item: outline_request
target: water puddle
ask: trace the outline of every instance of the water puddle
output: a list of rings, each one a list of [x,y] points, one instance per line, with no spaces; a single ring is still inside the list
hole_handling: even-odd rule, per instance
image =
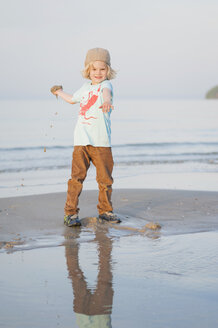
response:
[[[176,327],[180,328],[189,327],[216,327],[218,322],[217,306],[218,302],[218,262],[217,258],[218,242],[218,232],[210,232],[149,238],[145,235],[120,232],[119,236],[116,230],[105,227],[102,229],[66,230],[66,234],[58,240],[59,246],[51,239],[38,241],[38,248],[31,247],[10,253],[0,253],[1,272],[0,279],[0,327],[12,328],[76,327],[80,328],[95,327],[138,327]]]

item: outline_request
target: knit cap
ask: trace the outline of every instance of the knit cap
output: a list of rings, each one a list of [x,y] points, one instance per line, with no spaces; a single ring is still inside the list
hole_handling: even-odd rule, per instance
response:
[[[88,50],[85,61],[85,66],[87,66],[90,62],[97,61],[102,61],[106,63],[106,64],[110,66],[111,65],[110,60],[110,55],[108,50],[101,48],[95,48]]]

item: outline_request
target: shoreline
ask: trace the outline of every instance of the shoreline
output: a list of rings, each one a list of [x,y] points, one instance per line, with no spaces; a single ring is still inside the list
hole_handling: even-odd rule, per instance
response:
[[[119,237],[123,235],[121,231],[123,227],[141,228],[144,225],[150,222],[155,222],[161,225],[160,236],[201,232],[212,231],[218,230],[218,192],[206,191],[162,190],[151,189],[114,189],[112,197],[114,212],[122,217],[121,229],[116,230]],[[0,198],[0,248],[13,250],[22,249],[22,245],[32,244],[32,248],[36,247],[38,241],[47,240],[47,244],[52,243],[60,243],[64,235],[69,232],[73,228],[68,228],[63,225],[64,208],[66,192],[5,198]],[[80,197],[80,217],[83,221],[85,228],[87,224],[87,217],[97,217],[97,208],[98,190],[84,190]]]
[[[217,178],[217,172],[179,172],[146,173],[138,169],[137,173],[133,167],[131,171],[123,171],[115,166],[113,174],[114,181],[113,186],[113,190],[127,189],[131,186],[132,189],[140,189],[144,190],[146,185],[146,189],[164,190],[207,191],[218,192],[218,187],[216,182]],[[70,172],[70,168],[59,171],[58,175],[53,171],[36,171],[34,174],[34,182],[33,180],[32,173],[28,172],[24,174],[19,173],[15,174],[9,173],[2,176],[2,185],[0,188],[0,198],[41,195],[51,193],[55,193],[66,192],[67,188],[67,182]],[[91,167],[85,180],[83,186],[83,191],[88,190],[98,190],[98,186],[96,180],[96,173],[94,167]]]

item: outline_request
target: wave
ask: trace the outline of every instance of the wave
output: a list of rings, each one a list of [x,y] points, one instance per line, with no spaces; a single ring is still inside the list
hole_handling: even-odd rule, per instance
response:
[[[3,151],[7,152],[22,151],[41,150],[43,150],[43,152],[45,147],[47,151],[48,150],[65,149],[71,149],[73,148],[72,144],[71,146],[61,146],[57,145],[55,146],[35,146],[29,147],[31,146],[23,147],[2,147],[0,148],[0,152]]]
[[[201,165],[202,163],[215,170],[218,163],[218,142],[213,141],[203,142],[161,142],[124,144],[112,146],[114,159],[116,166],[130,166],[145,165],[149,166],[156,165],[181,165],[185,163],[193,163],[193,165]],[[65,146],[61,145],[54,145],[52,146],[17,147],[11,148],[0,148],[0,155],[1,159],[0,166],[0,173],[6,173],[51,170],[55,170],[70,169],[71,163],[73,145],[69,145]],[[44,152],[44,148],[46,148],[46,152]]]
[[[162,160],[158,159],[148,160],[140,160],[120,161],[116,161],[116,158],[114,163],[115,167],[130,166],[143,166],[164,165],[171,165],[193,163],[206,164],[212,166],[216,166],[218,171],[218,158],[216,159],[197,159],[192,158],[188,159],[166,159]],[[14,167],[9,167],[2,169],[0,169],[0,174],[5,173],[9,173],[35,171],[45,171],[62,170],[66,169],[70,170],[71,165],[72,164],[68,162],[66,165],[45,165],[47,164],[43,165],[34,166]]]
[[[141,158],[146,157],[152,157],[150,156],[159,157],[170,157],[195,156],[214,156],[218,156],[218,152],[195,152],[191,151],[193,152],[177,153],[151,153],[147,154],[145,153],[140,154],[135,153],[133,154],[116,154],[117,159],[118,158],[120,157],[124,157],[128,156],[128,158],[135,157]]]
[[[138,143],[117,144],[111,146],[113,149],[122,148],[137,148],[166,147],[188,146],[218,146],[218,142],[214,141],[210,141],[206,142],[205,141],[191,142],[187,142],[183,141],[185,142],[158,142]],[[40,145],[42,146],[37,146],[17,147],[0,147],[0,152],[6,151],[4,152],[23,151],[40,150],[44,150],[45,147],[47,151],[48,150],[72,150],[74,146],[72,145],[62,146],[64,145],[56,145],[52,146]]]
[[[21,172],[36,171],[43,171],[47,170],[49,171],[53,170],[70,169],[70,165],[46,165],[42,166],[34,166],[36,167],[30,166],[18,168],[9,168],[0,170],[0,174],[3,173],[13,173],[17,172],[17,173]]]
[[[141,143],[137,143],[129,144],[131,143],[118,145],[113,145],[112,148],[123,148],[127,147],[134,148],[143,148],[150,147],[148,148],[155,147],[162,147],[186,146],[196,146],[200,145],[205,146],[218,146],[218,142],[214,141],[207,141],[209,142],[201,141],[196,142],[161,142]]]

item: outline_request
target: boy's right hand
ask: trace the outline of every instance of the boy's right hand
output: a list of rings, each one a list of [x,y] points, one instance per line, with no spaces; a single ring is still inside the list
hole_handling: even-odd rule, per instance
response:
[[[61,89],[62,91],[63,89],[64,88],[60,85],[58,85],[60,86],[56,85],[54,86],[50,89],[51,93],[57,96],[58,93],[56,92]]]
[[[57,100],[59,95],[59,97],[60,97],[67,102],[71,104],[74,104],[75,103],[72,99],[73,96],[63,91],[63,87],[60,85],[58,86],[56,85],[54,86],[49,90],[56,96]]]

